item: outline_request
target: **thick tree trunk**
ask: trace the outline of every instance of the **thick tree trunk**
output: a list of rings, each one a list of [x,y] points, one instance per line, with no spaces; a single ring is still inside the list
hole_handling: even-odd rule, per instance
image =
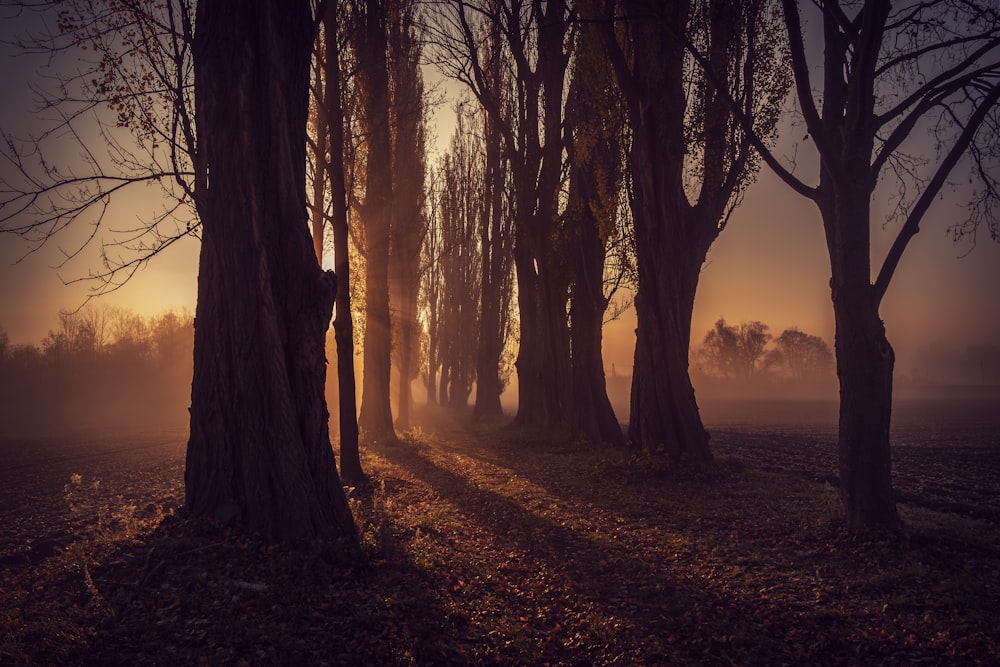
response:
[[[566,307],[564,300],[561,311],[552,312],[551,299],[545,299],[546,289],[539,274],[535,272],[535,261],[529,253],[515,249],[514,265],[517,273],[517,296],[521,330],[521,339],[517,355],[518,408],[513,425],[517,428],[561,430],[568,429],[570,416],[569,377],[569,349],[568,334],[561,342],[559,338],[559,323],[553,320],[561,315],[564,327]]]
[[[690,149],[688,106],[691,91],[685,75],[685,47],[660,20],[649,20],[649,15],[671,16],[683,26],[692,9],[686,1],[632,0],[624,5],[633,27],[631,46],[635,66],[632,70],[619,51],[613,62],[626,96],[633,135],[631,167],[633,181],[632,202],[639,287],[635,302],[637,325],[628,441],[633,447],[662,452],[679,461],[710,462],[709,437],[702,424],[689,374],[688,359],[692,313],[700,271],[710,246],[719,233],[721,219],[736,182],[724,176],[718,152],[726,146],[715,126],[705,127],[705,150],[693,159],[702,158],[702,186],[696,204],[689,203],[684,181],[691,176],[683,158]],[[739,170],[738,161],[731,168]]]
[[[195,49],[197,115],[209,176],[208,189],[198,197],[203,232],[198,285],[190,431],[185,478],[187,508],[196,515],[208,515],[277,540],[354,535],[355,529],[337,472],[328,432],[328,413],[324,396],[326,364],[324,346],[336,288],[334,276],[321,270],[315,260],[305,215],[305,132],[312,34],[309,2],[206,0],[199,3]]]
[[[635,302],[637,322],[629,430],[630,446],[651,451],[662,451],[675,459],[705,462],[713,460],[708,444],[709,437],[702,424],[689,374],[688,359],[692,313],[700,270],[718,228],[697,220],[682,189],[678,163],[664,165],[656,158],[663,149],[655,122],[636,127],[633,149],[633,211],[639,287]]]
[[[637,316],[637,337],[634,362],[629,429],[628,435],[631,446],[650,451],[661,451],[674,459],[707,462],[713,459],[708,445],[709,437],[702,424],[688,370],[688,349],[696,279],[699,271],[695,268],[692,276],[687,276],[686,285],[681,289],[676,278],[668,279],[661,273],[642,282],[635,301]],[[664,262],[665,253],[654,261]]]
[[[331,161],[327,164],[333,203],[332,226],[334,241],[334,262],[338,283],[334,324],[337,358],[340,452],[341,473],[344,481],[355,486],[362,485],[367,479],[360,462],[359,435],[354,359],[353,318],[351,304],[351,276],[349,254],[349,234],[347,214],[346,178],[343,162],[344,150],[344,133],[340,65],[336,47],[337,24],[336,3],[331,2],[327,5],[323,19],[327,42],[327,55],[325,63],[327,128],[330,134]]]
[[[835,301],[836,341],[840,387],[840,412],[838,441],[842,498],[849,527],[853,530],[897,527],[900,522],[896,507],[891,481],[890,446],[890,426],[894,356],[876,309],[864,301],[871,301],[871,287],[864,293],[840,293]]]
[[[892,488],[891,473],[890,431],[894,353],[879,315],[876,292],[870,281],[870,260],[868,187],[860,177],[858,182],[847,186],[827,201],[819,201],[826,229],[832,270],[831,288],[835,315],[837,372],[840,385],[840,411],[838,443],[842,499],[849,528],[853,531],[894,528],[900,524]]]
[[[571,380],[569,334],[566,312],[568,299],[565,283],[557,275],[561,261],[546,249],[551,225],[536,220],[525,223],[518,220],[518,238],[514,250],[514,260],[518,286],[518,301],[520,320],[520,342],[516,365],[518,376],[518,410],[512,426],[520,428],[568,431],[571,424]],[[528,247],[536,248],[536,252],[529,252]],[[536,262],[535,255],[543,258]],[[530,233],[535,237],[528,241]]]

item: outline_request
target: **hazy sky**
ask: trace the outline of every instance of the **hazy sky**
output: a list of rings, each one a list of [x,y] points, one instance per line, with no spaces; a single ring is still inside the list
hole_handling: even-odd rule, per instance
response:
[[[697,343],[720,315],[731,323],[761,319],[775,335],[790,325],[833,341],[833,323],[828,284],[829,266],[818,212],[812,203],[794,194],[764,170],[710,253],[702,273],[691,338]],[[961,200],[947,198],[935,204],[904,257],[881,309],[890,340],[897,349],[899,371],[910,372],[909,358],[919,345],[942,338],[960,347],[973,342],[990,342],[1000,345],[1000,248],[983,229],[978,245],[971,253],[968,242],[953,243],[946,235],[948,225],[962,216]],[[82,277],[99,264],[96,252],[87,252],[57,272],[51,267],[62,260],[56,244],[24,258],[27,248],[19,238],[0,234],[0,324],[15,343],[37,343],[56,325],[58,309],[79,307],[88,292],[86,284],[64,285],[62,281]],[[195,307],[198,242],[187,239],[155,260],[120,291],[102,298],[113,304],[126,306],[141,314],[152,315],[170,308]],[[11,58],[9,47],[0,47],[3,84],[0,88],[0,121],[5,129],[20,127],[32,113],[32,99],[26,83],[33,75],[31,62]],[[630,312],[607,328],[606,364],[626,373],[631,365],[634,315]],[[140,196],[115,211],[122,224],[148,214],[149,202]],[[897,228],[882,229],[878,222],[873,229],[875,271]],[[813,171],[800,159],[802,179],[814,183]],[[437,127],[439,144],[447,144],[451,127]],[[69,237],[58,241],[65,248],[75,247]]]

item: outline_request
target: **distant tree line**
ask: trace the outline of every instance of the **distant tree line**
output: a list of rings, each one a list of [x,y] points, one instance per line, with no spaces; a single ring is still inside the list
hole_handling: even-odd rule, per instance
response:
[[[748,380],[764,376],[770,379],[799,381],[827,379],[833,379],[833,354],[829,345],[820,337],[805,333],[793,327],[785,330],[777,337],[770,335],[768,325],[758,321],[744,322],[734,326],[727,324],[724,318],[720,318],[711,330],[707,332],[696,355],[700,371],[707,376],[721,379]]]
[[[99,427],[161,427],[167,425],[185,426],[190,395],[193,337],[193,318],[187,311],[168,311],[156,316],[142,317],[125,308],[91,303],[76,311],[59,311],[57,326],[38,344],[11,344],[5,330],[0,329],[0,423],[5,434],[21,432],[37,433],[52,429]]]

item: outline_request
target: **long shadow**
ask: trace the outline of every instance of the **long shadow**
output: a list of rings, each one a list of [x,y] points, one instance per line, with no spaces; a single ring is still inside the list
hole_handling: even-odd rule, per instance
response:
[[[270,546],[256,540],[233,535],[201,523],[169,528],[130,549],[123,557],[132,561],[124,589],[109,584],[122,575],[122,565],[97,568],[93,575],[113,611],[88,644],[73,651],[84,664],[191,664],[364,665],[465,664],[468,659],[456,651],[449,638],[464,632],[463,623],[442,606],[435,582],[406,558],[396,557],[388,562],[372,563],[355,546],[345,544]],[[386,547],[401,555],[403,545]],[[142,562],[138,577],[133,574]]]
[[[660,664],[692,664],[718,661],[748,664],[767,656],[768,662],[825,662],[856,659],[855,648],[842,638],[850,628],[837,626],[840,620],[805,609],[781,608],[764,600],[716,590],[684,572],[684,564],[673,562],[669,553],[655,548],[653,554],[636,553],[610,536],[591,537],[531,511],[499,493],[470,484],[469,480],[428,459],[422,446],[403,445],[375,450],[428,485],[498,541],[508,541],[522,559],[521,573],[544,572],[552,586],[530,584],[543,593],[525,602],[511,594],[510,605],[519,605],[516,615],[543,626],[533,629],[541,635],[572,626],[580,611],[608,619],[603,628],[591,626],[578,629],[580,646],[575,649],[571,642],[548,644],[544,658],[571,664],[580,659],[580,651],[589,659]],[[775,633],[775,628],[811,633],[808,644]],[[520,589],[522,582],[502,580],[508,590]],[[664,560],[656,564],[646,560],[659,554]],[[891,655],[893,647],[885,644],[886,655]]]

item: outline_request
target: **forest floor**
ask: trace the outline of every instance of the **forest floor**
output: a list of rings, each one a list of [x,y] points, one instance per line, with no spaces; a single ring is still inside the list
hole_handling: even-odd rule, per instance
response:
[[[363,448],[363,462],[372,484],[349,495],[359,528],[359,543],[274,546],[183,515],[183,432],[116,438],[81,434],[71,447],[52,438],[6,444],[0,451],[0,664],[423,665],[994,664],[1000,652],[1000,526],[996,512],[998,447],[976,450],[958,462],[933,451],[904,453],[895,460],[906,528],[888,536],[848,537],[839,518],[837,492],[828,476],[831,441],[790,431],[770,434],[730,425],[712,433],[718,465],[706,470],[674,469],[661,460],[469,423],[440,414],[396,443]],[[962,486],[963,475],[985,466],[987,477]]]

